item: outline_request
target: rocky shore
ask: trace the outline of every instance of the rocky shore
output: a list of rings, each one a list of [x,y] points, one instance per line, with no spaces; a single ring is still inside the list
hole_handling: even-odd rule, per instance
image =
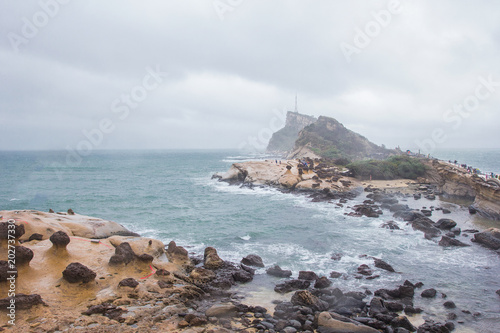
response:
[[[442,306],[448,310],[448,320],[443,322],[418,321],[416,316],[424,310],[415,306],[414,298],[417,293],[426,298],[447,297],[429,286],[423,287],[422,283],[406,281],[401,285],[363,292],[344,290],[332,286],[332,281],[343,277],[341,273],[331,272],[330,276],[319,276],[311,271],[302,271],[294,278],[292,272],[264,262],[257,254],[250,254],[237,263],[225,262],[213,247],[207,247],[202,254],[190,253],[172,240],[167,246],[157,240],[140,237],[115,222],[79,215],[69,209],[68,213],[47,213],[36,211],[1,211],[0,236],[2,247],[0,266],[1,312],[0,329],[21,332],[286,332],[451,332],[457,324],[473,318],[475,314],[456,307],[452,300],[443,299]],[[366,208],[395,210],[395,218],[408,221],[428,238],[441,237],[442,246],[465,246],[454,238],[458,233],[452,221],[433,222],[423,213],[407,209],[395,198],[410,195],[366,186],[372,201],[363,203]],[[275,293],[289,295],[288,301],[276,301],[274,309],[245,304],[245,299],[232,287],[244,283],[252,283],[256,269],[266,267],[267,274],[278,277]],[[371,256],[372,265],[359,265],[355,279],[374,279],[383,274],[398,274],[391,264]],[[488,233],[474,233],[477,242],[495,249],[500,241],[500,234],[498,230]],[[11,270],[15,270],[15,327],[9,324],[8,305],[12,303],[12,297],[6,297],[12,282],[8,280]],[[9,267],[7,245],[9,229],[15,230],[15,267]],[[332,255],[332,261],[341,260],[342,254]]]

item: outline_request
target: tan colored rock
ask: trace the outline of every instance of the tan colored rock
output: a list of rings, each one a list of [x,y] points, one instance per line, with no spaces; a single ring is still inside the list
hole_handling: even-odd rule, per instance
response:
[[[224,265],[224,261],[219,257],[216,249],[212,247],[207,247],[204,252],[204,264],[205,268],[210,269],[216,269],[220,268]]]
[[[321,312],[318,317],[318,327],[325,328],[329,331],[339,333],[379,333],[379,331],[375,329],[360,323],[346,322],[332,318],[331,314],[328,312]]]
[[[140,237],[131,237],[117,236],[113,236],[108,238],[108,240],[112,245],[116,247],[122,243],[128,242],[135,254],[139,256],[143,254],[148,254],[156,258],[157,257],[161,256],[164,252],[165,245],[161,241],[150,238]]]

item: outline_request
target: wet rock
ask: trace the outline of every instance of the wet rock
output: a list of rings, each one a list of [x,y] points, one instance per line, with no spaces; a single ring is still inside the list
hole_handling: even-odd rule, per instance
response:
[[[369,276],[373,274],[373,272],[369,267],[369,266],[365,264],[361,264],[357,269],[358,274],[364,275],[365,276]]]
[[[432,211],[427,209],[421,209],[422,214],[427,217],[432,216]]]
[[[120,244],[115,248],[115,254],[110,258],[109,263],[111,265],[116,265],[123,264],[127,265],[135,259],[135,254],[130,245],[128,242],[124,242]]]
[[[380,314],[388,313],[388,309],[385,306],[385,302],[379,297],[373,297],[371,301],[370,302],[370,307],[369,314],[372,318],[373,317],[376,315],[382,313]]]
[[[414,314],[422,313],[423,311],[423,309],[419,308],[415,308],[411,305],[406,305],[404,309],[404,312],[409,315]]]
[[[387,221],[380,225],[381,228],[384,228],[392,230],[400,230],[400,228],[396,222],[394,221]]]
[[[241,270],[242,269],[246,271],[252,275],[252,276],[255,275],[255,269],[254,269],[250,267],[240,263]]]
[[[216,304],[211,306],[207,311],[206,309],[205,315],[208,317],[233,317],[237,315],[238,310],[236,306],[232,304]]]
[[[437,228],[435,226],[433,221],[425,217],[421,217],[411,222],[413,229],[421,231],[425,233],[426,237],[427,238],[431,238],[438,237],[441,233],[441,231]]]
[[[26,247],[22,246],[15,246],[15,261],[16,265],[27,265],[33,258],[34,254],[32,250]]]
[[[411,332],[413,332],[417,330],[411,323],[406,316],[398,316],[391,321],[390,324],[393,328],[399,327],[403,328]]]
[[[500,296],[500,289],[496,291],[496,293],[499,297]]]
[[[16,240],[17,239],[18,239],[25,234],[25,228],[23,224],[15,224],[14,231],[14,233],[9,233],[9,230],[12,230],[12,228],[9,229],[9,225],[11,225],[10,223],[6,222],[0,222],[0,239],[9,239],[9,235],[14,236]]]
[[[342,276],[342,273],[334,271],[333,270],[330,274],[330,278],[338,278]]]
[[[168,244],[166,252],[167,259],[171,262],[181,265],[182,265],[186,264],[190,262],[190,260],[188,256],[188,251],[182,247],[181,246],[177,246],[175,242],[173,241],[172,241]]]
[[[125,287],[136,288],[139,284],[139,282],[132,278],[127,278],[122,280],[121,280],[118,285],[120,287]]]
[[[316,273],[312,271],[299,271],[299,274],[298,279],[303,280],[305,280],[314,281],[318,279],[318,277]]]
[[[394,213],[393,216],[395,218],[402,219],[402,220],[410,222],[418,219],[422,217],[426,217],[419,211],[412,210],[414,211],[399,211]]]
[[[457,307],[456,306],[454,302],[452,301],[445,301],[447,302],[443,303],[443,306],[448,309],[452,309]]]
[[[450,219],[447,219],[443,218],[441,219],[440,219],[436,222],[435,227],[436,227],[443,230],[449,230],[455,227],[456,227],[457,223],[454,221]]]
[[[449,209],[443,208],[442,211],[443,214],[450,214],[451,212]]]
[[[345,317],[327,312],[322,312],[318,315],[317,320],[318,332],[322,333],[337,332],[364,333],[380,333],[377,329],[367,326],[355,321]],[[331,316],[335,315],[335,319]]]
[[[409,210],[409,209],[408,205],[404,204],[394,204],[390,206],[390,211],[392,212],[405,211]]]
[[[81,263],[76,262],[68,265],[62,273],[64,279],[70,283],[76,283],[80,282],[87,283],[94,280],[96,277],[96,273]]]
[[[404,310],[404,306],[403,304],[398,302],[393,302],[388,301],[384,302],[384,304],[387,309],[388,310],[392,312],[400,312]]]
[[[187,314],[189,315],[185,316],[184,320],[188,322],[190,326],[194,326],[194,327],[198,326],[202,326],[207,324],[208,322],[207,318],[205,316],[201,316],[192,314]]]
[[[472,215],[477,213],[477,209],[471,205],[468,207],[468,209],[470,214]]]
[[[245,265],[257,267],[265,267],[261,257],[252,253],[241,260],[241,263]]]
[[[332,253],[331,259],[337,261],[341,260],[341,259],[343,256],[343,254],[339,253],[334,253],[333,255]]]
[[[326,277],[319,277],[321,278],[317,279],[314,285],[314,288],[321,289],[323,289],[331,286],[332,284],[332,282]]]
[[[219,257],[216,249],[212,247],[207,247],[204,252],[204,264],[205,268],[210,269],[218,269],[224,266],[224,261]]]
[[[491,228],[481,232],[475,233],[472,241],[476,242],[486,247],[491,249],[496,250],[500,249],[500,229],[495,228]]]
[[[328,303],[321,300],[310,292],[306,290],[301,290],[295,292],[291,299],[291,304],[296,305],[305,306],[310,308],[314,311],[324,311],[328,309]]]
[[[296,290],[300,290],[309,288],[311,282],[307,280],[289,280],[277,285],[274,289],[274,290],[279,293],[287,293]]]
[[[43,235],[42,235],[38,233],[34,233],[29,237],[28,242],[31,241],[35,240],[39,241],[43,240]]]
[[[0,310],[4,311],[8,311],[7,307],[12,304],[12,300],[14,300],[15,308],[19,310],[23,310],[30,309],[34,306],[38,305],[42,305],[46,306],[45,302],[42,300],[41,296],[37,294],[33,294],[29,295],[19,293],[14,296],[0,299]]]
[[[447,324],[437,323],[431,320],[425,320],[424,324],[418,327],[418,333],[432,333],[436,332],[441,333],[448,333],[452,331],[445,325]]]
[[[102,304],[90,306],[86,311],[81,314],[89,316],[95,314],[100,314],[109,318],[110,319],[122,322],[125,320],[120,316],[125,312],[126,312],[124,309],[120,308],[115,305],[108,303],[102,303]]]
[[[234,281],[238,282],[245,283],[249,282],[253,280],[253,275],[246,271],[242,269],[240,269],[232,274]]]
[[[456,239],[446,236],[442,236],[441,240],[439,241],[439,245],[445,247],[455,246],[462,247],[471,246]]]
[[[285,270],[281,269],[281,267],[277,265],[267,269],[266,272],[268,274],[276,277],[285,278],[290,277],[292,274],[293,273],[289,270]]]
[[[1,260],[0,261],[0,282],[9,281],[6,279],[11,278],[17,278],[18,274],[16,266],[12,267],[8,262],[9,261]],[[11,272],[16,272],[14,273],[9,273]]]
[[[374,260],[375,264],[375,267],[391,272],[395,272],[394,268],[391,265],[380,259],[375,258]]]
[[[380,215],[377,209],[378,207],[365,204],[361,205],[358,205],[354,206],[354,211],[358,214],[362,216],[363,215],[369,217],[376,218],[380,216]]]
[[[424,290],[421,294],[421,297],[428,298],[432,298],[436,297],[437,291],[434,289],[432,288]]]

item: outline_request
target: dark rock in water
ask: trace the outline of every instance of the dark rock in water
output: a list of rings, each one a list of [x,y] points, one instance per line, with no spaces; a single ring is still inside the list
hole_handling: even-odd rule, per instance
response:
[[[8,232],[13,229],[9,228],[11,224],[7,222],[0,222],[0,239],[9,239],[9,234],[12,238],[12,234],[16,240],[25,234],[25,228],[23,224],[15,224],[14,230],[14,234]]]
[[[424,215],[419,211],[398,211],[393,214],[393,217],[396,218],[401,219],[405,221],[409,221],[410,222],[422,217],[424,217]]]
[[[449,209],[443,208],[442,211],[443,214],[450,214],[451,212]]]
[[[70,238],[65,232],[61,231],[58,231],[53,234],[49,238],[55,248],[66,248],[66,247],[70,242]]]
[[[134,288],[138,286],[139,284],[139,282],[132,278],[127,278],[122,280],[121,280],[118,285],[118,286],[123,287],[127,287]]]
[[[452,301],[445,301],[447,302],[443,303],[443,306],[446,308],[451,309],[456,308],[456,306],[454,302]]]
[[[472,214],[476,214],[477,213],[477,209],[476,208],[475,209],[472,205],[468,207],[469,212],[472,216]]]
[[[269,268],[266,271],[267,274],[277,277],[284,278],[290,277],[292,274],[293,273],[289,270],[285,270],[281,269],[281,267],[277,265],[274,266]]]
[[[152,262],[154,259],[155,258],[151,255],[144,253],[137,257],[138,259],[139,260],[145,263],[152,263]]]
[[[391,272],[395,272],[394,268],[391,265],[380,259],[375,258],[374,260],[375,262],[375,267],[386,270],[387,271]]]
[[[442,218],[436,222],[435,227],[436,227],[443,230],[449,230],[455,227],[456,227],[457,223],[454,221],[450,219],[448,219]]]
[[[370,307],[369,314],[372,318],[373,317],[377,314],[381,314],[388,313],[388,309],[384,306],[385,302],[379,297],[373,297],[370,303]]]
[[[295,292],[291,299],[291,303],[294,305],[305,306],[310,308],[314,311],[324,311],[328,309],[328,303],[321,300],[310,292],[306,290],[302,290]]]
[[[204,252],[204,264],[205,268],[210,269],[218,269],[224,266],[224,262],[219,256],[216,249],[212,247],[207,247]]]
[[[7,279],[12,277],[17,278],[18,276],[17,268],[15,267],[11,267],[8,261],[2,260],[0,260],[0,282],[7,281],[9,281]],[[16,272],[14,273],[9,273],[11,272]]]
[[[396,222],[394,221],[387,221],[380,225],[381,228],[384,228],[392,230],[400,230],[400,228]]]
[[[447,333],[451,332],[450,328],[448,327],[451,327],[446,325],[448,324],[437,323],[431,320],[425,320],[424,324],[418,327],[418,333]]]
[[[81,263],[76,262],[68,265],[64,271],[62,272],[63,278],[67,281],[71,283],[76,283],[80,282],[87,283],[94,280],[96,277],[96,273]]]
[[[432,216],[432,211],[427,209],[421,209],[422,214],[427,217],[430,216]]]
[[[124,242],[120,244],[115,248],[115,254],[110,258],[109,263],[111,265],[125,264],[126,265],[131,262],[135,259],[135,254],[130,245],[128,242]]]
[[[342,276],[342,273],[334,271],[333,270],[330,274],[330,278],[338,278]]]
[[[9,310],[6,308],[12,304],[15,304],[15,309],[22,310],[30,309],[34,306],[38,305],[42,305],[46,306],[42,299],[40,295],[36,294],[27,295],[19,293],[14,296],[0,299],[0,310],[7,311]],[[13,299],[15,303],[12,302]]]
[[[405,211],[409,210],[409,209],[408,205],[404,204],[395,204],[390,206],[390,211],[393,212]]]
[[[432,288],[424,290],[421,294],[421,297],[428,298],[434,298],[436,296],[437,292],[435,289]]]
[[[411,323],[406,316],[398,316],[391,321],[390,324],[393,328],[399,327],[403,328],[411,332],[413,332],[417,330]]]
[[[362,275],[369,276],[373,274],[373,272],[369,267],[369,266],[365,264],[361,264],[357,269],[358,273]]]
[[[339,253],[334,253],[333,255],[332,253],[331,259],[337,261],[341,260],[341,259],[343,256],[343,254]]]
[[[500,289],[496,291],[496,293],[499,297],[500,296]]]
[[[421,199],[421,195],[422,197],[421,193],[417,193],[413,195],[414,199],[417,200]]]
[[[433,194],[429,194],[424,197],[427,198],[429,200],[435,200],[436,198],[437,197]]]
[[[441,240],[439,241],[439,245],[444,247],[457,246],[462,247],[471,246],[456,239],[446,236],[442,236]]]
[[[406,305],[404,309],[404,312],[409,315],[414,314],[422,313],[423,311],[423,309],[419,308],[415,308],[411,305]]]
[[[321,289],[323,289],[331,286],[332,284],[332,283],[328,278],[323,276],[316,280],[315,285],[314,283],[314,288]]]
[[[316,273],[312,271],[299,271],[299,274],[298,279],[303,280],[307,280],[314,281],[318,279],[318,277]]]
[[[472,241],[476,242],[486,247],[491,249],[496,250],[500,249],[500,230],[493,228],[488,229],[482,232],[475,233]]]
[[[67,212],[68,214],[69,215],[75,215],[74,211],[70,208],[70,210],[69,208]]]
[[[251,274],[252,276],[255,275],[255,269],[252,268],[243,264],[240,264],[241,269],[242,269]]]
[[[421,231],[425,233],[426,237],[426,238],[430,238],[437,237],[441,234],[441,231],[437,228],[435,226],[433,221],[426,217],[421,217],[411,222],[413,229]]]
[[[89,316],[95,314],[100,314],[109,318],[110,319],[118,321],[124,321],[123,318],[120,318],[123,313],[126,312],[124,309],[120,308],[115,305],[108,303],[103,303],[98,305],[94,305],[88,308],[89,309],[81,314]]]
[[[404,304],[397,302],[393,302],[388,301],[384,302],[384,304],[387,309],[392,312],[400,312],[404,310]]]
[[[307,280],[289,280],[277,285],[274,289],[276,292],[281,293],[287,293],[296,290],[300,290],[309,288],[311,282]]]
[[[242,269],[240,269],[232,274],[234,281],[239,282],[245,283],[249,282],[253,280],[253,275],[246,271]]]
[[[379,213],[375,207],[369,205],[363,204],[364,205],[359,205],[355,206],[355,211],[357,214],[375,218],[379,217],[380,214]]]
[[[451,229],[450,232],[451,232],[456,236],[457,236],[461,234],[461,229],[457,227],[455,227]]]
[[[26,247],[22,246],[15,246],[15,261],[16,265],[22,265],[29,264],[29,263],[32,259],[34,255],[32,250]]]
[[[259,256],[254,254],[250,254],[241,260],[241,263],[249,266],[260,267],[265,267],[262,258]]]
[[[42,235],[38,233],[35,233],[33,234],[29,237],[28,242],[31,241],[35,240],[39,241],[43,240],[43,235]]]

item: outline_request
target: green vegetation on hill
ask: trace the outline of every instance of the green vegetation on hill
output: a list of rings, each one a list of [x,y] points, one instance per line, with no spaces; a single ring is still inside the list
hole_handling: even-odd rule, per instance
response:
[[[300,133],[295,145],[296,149],[307,145],[314,153],[324,158],[330,159],[347,158],[353,160],[359,160],[365,158],[384,158],[394,152],[378,146],[362,136],[346,128],[336,120],[332,118],[321,116],[318,121],[305,127]]]
[[[354,162],[347,165],[347,168],[352,171],[355,177],[363,179],[367,179],[371,177],[376,180],[387,180],[403,178],[408,179],[415,179],[418,177],[423,176],[426,170],[425,166],[418,159],[405,156],[394,156],[384,160],[366,160]]]

